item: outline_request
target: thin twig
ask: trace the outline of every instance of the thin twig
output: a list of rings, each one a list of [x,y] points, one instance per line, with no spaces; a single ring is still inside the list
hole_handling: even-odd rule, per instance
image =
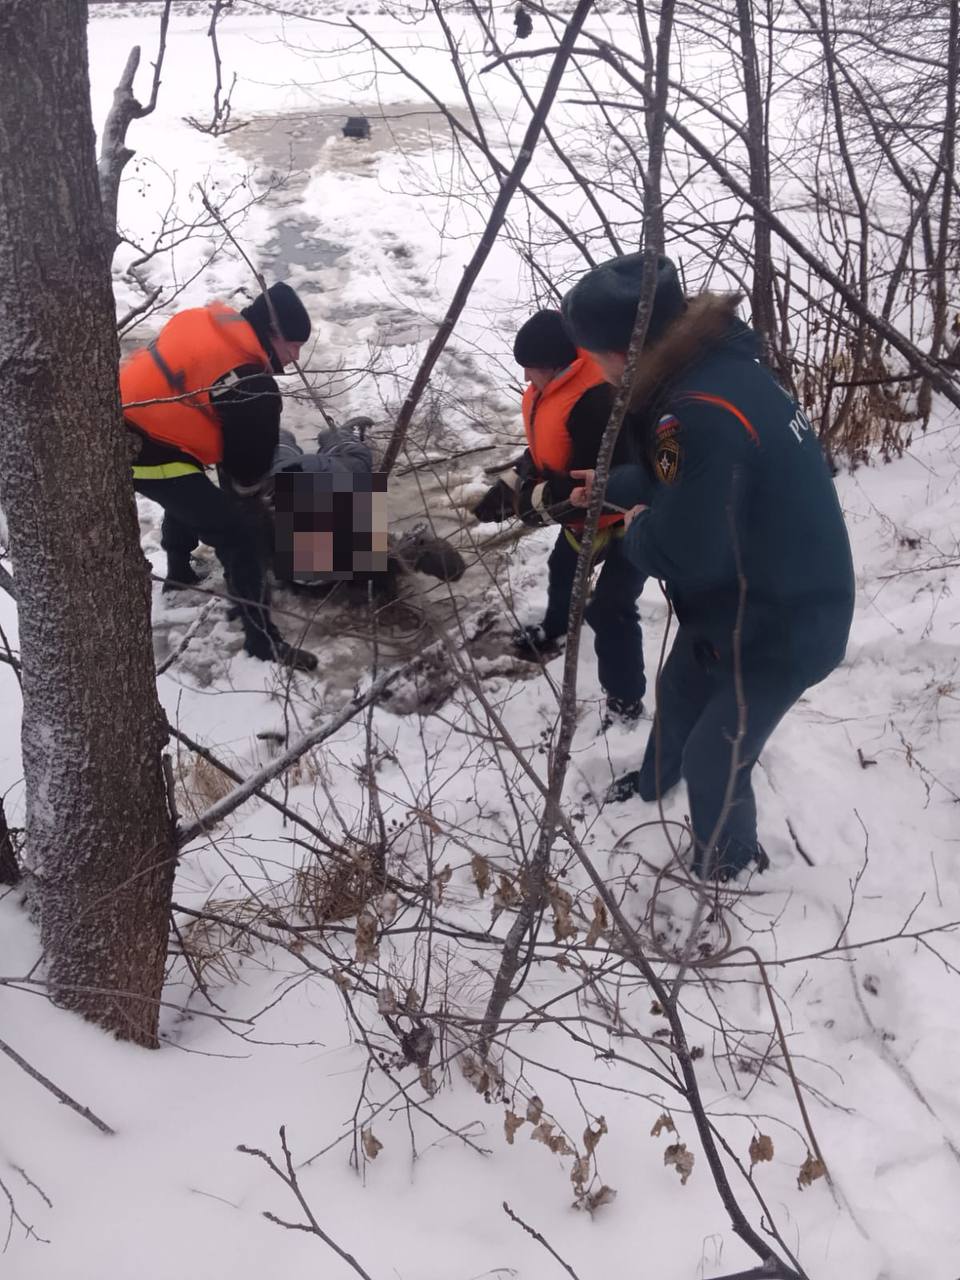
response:
[[[303,1194],[286,1140],[285,1126],[281,1126],[279,1132],[286,1169],[285,1173],[271,1157],[261,1150],[241,1145],[237,1148],[239,1152],[261,1159],[271,1170],[292,1192],[307,1219],[307,1224],[286,1222],[268,1211],[263,1211],[263,1216],[272,1222],[287,1229],[306,1231],[316,1235],[350,1266],[364,1280],[372,1280],[369,1274],[354,1257],[343,1249],[321,1228]]]
[[[429,346],[409,392],[402,405],[383,459],[382,470],[389,472],[401,451],[408,428],[437,361],[448,341],[479,274],[490,253],[505,219],[510,204],[528,167],[558,89],[576,39],[593,4],[593,0],[579,0],[561,40],[536,109],[530,120],[514,164],[502,183],[482,236],[462,276],[446,314]]]
[[[31,1077],[56,1097],[60,1102],[73,1110],[106,1135],[115,1136],[116,1131],[85,1106],[79,1103],[35,1068],[4,1041],[0,1039],[0,1050]]]
[[[542,1235],[523,1220],[512,1209],[505,1200],[501,1205],[508,1217],[545,1248],[566,1271],[573,1280],[579,1280],[577,1273],[556,1251]]]

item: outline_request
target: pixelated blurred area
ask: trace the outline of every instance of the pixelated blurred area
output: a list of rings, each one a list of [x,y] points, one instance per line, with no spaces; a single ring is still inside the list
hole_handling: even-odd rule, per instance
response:
[[[387,475],[380,472],[323,472],[281,471],[275,475],[274,489],[275,565],[278,578],[309,583],[351,581],[356,576],[387,572],[388,530]]]

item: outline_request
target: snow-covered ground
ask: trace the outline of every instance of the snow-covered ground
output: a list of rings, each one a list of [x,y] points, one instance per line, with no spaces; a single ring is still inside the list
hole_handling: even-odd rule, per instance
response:
[[[178,925],[207,994],[177,960],[157,1054],[118,1044],[35,995],[0,986],[0,1037],[118,1131],[107,1138],[0,1056],[0,1177],[18,1208],[0,1271],[18,1280],[127,1280],[356,1274],[316,1237],[265,1220],[304,1221],[294,1197],[243,1144],[281,1160],[278,1128],[285,1126],[304,1195],[319,1225],[376,1280],[550,1279],[562,1268],[503,1212],[502,1202],[538,1230],[583,1280],[614,1274],[686,1280],[748,1268],[755,1260],[731,1233],[684,1106],[652,1069],[665,1024],[643,984],[600,945],[589,963],[606,971],[591,994],[579,958],[552,938],[558,895],[528,980],[508,1017],[548,1007],[551,1015],[506,1037],[502,1081],[471,1082],[469,1018],[482,1015],[498,952],[487,940],[497,879],[509,899],[520,845],[536,833],[537,795],[508,752],[489,743],[475,697],[461,687],[429,715],[377,707],[309,755],[277,796],[350,848],[382,820],[391,873],[434,886],[424,911],[380,901],[379,955],[361,963],[349,901],[321,931],[289,933],[316,924],[331,895],[312,841],[264,804],[249,803],[184,855],[177,880]],[[808,1147],[754,956],[743,949],[687,987],[683,1002],[706,1102],[732,1152],[744,1162],[757,1133],[772,1138],[774,1158],[753,1171],[770,1216],[813,1280],[955,1280],[960,1270],[960,1022],[957,1011],[960,823],[958,449],[955,424],[945,413],[900,461],[837,479],[854,546],[860,600],[846,663],[791,712],[764,754],[757,780],[762,835],[774,864],[726,913],[735,948],[753,947],[764,961],[813,1127],[833,1178],[797,1188]],[[130,130],[144,164],[125,186],[120,221],[149,238],[175,186],[185,211],[196,183],[221,192],[289,173],[236,227],[253,256],[303,288],[316,323],[311,369],[337,415],[366,411],[385,424],[452,292],[488,205],[439,123],[399,77],[374,76],[354,29],[247,13],[223,23],[221,46],[243,132],[212,140],[182,122],[210,109],[204,15],[174,17],[159,111]],[[239,651],[240,637],[218,603],[159,685],[169,719],[244,775],[271,757],[277,733],[293,739],[341,706],[370,669],[374,649],[361,611],[323,609],[308,623],[321,671],[286,684]],[[520,435],[511,331],[535,302],[529,276],[507,242],[495,248],[437,376],[435,407],[411,458],[491,446],[489,458],[505,458]],[[484,695],[535,768],[544,774],[560,662],[541,672],[499,660],[481,634],[485,617],[535,619],[545,600],[545,561],[554,535],[543,532],[483,557],[454,588],[431,591],[428,611],[478,664]],[[597,807],[610,777],[637,762],[645,734],[597,736],[600,693],[589,639],[580,664],[581,715],[565,799],[586,846],[638,921],[670,851],[653,806]],[[585,1127],[605,1121],[587,1188],[613,1187],[617,1198],[592,1213],[571,1208],[573,1154],[530,1139],[530,1122],[507,1141],[505,1114],[525,1115],[533,1097],[580,1154]],[[97,18],[90,27],[96,121],[100,122],[130,44],[153,48],[153,17]],[[398,515],[414,519],[419,475],[429,516],[450,528],[488,454],[401,478]],[[362,20],[383,43],[407,46],[419,74],[452,106],[462,100],[434,26],[373,14]],[[16,681],[0,663],[0,786],[12,824],[22,818]],[[38,958],[36,933],[14,892],[0,900],[0,978],[26,975]],[[409,1030],[406,991],[450,1017],[425,1070],[404,1061],[390,1023]],[[248,286],[246,266],[225,250],[177,299],[177,306]],[[182,810],[204,809],[224,787],[184,749],[176,761]],[[157,266],[156,282],[189,281],[217,242],[213,235],[188,241]],[[158,658],[177,644],[198,606],[155,597]],[[594,897],[561,845],[556,867],[583,939]],[[362,150],[335,137],[343,110],[382,104],[384,118]],[[657,903],[655,933],[668,946],[690,911],[686,889],[666,884]],[[435,633],[408,625],[380,635],[379,665],[418,653]],[[642,599],[648,665],[655,668],[667,612],[653,587]],[[670,1141],[686,1143],[696,1162],[685,1186],[662,1157]],[[313,429],[315,410],[292,397],[286,415],[304,437]],[[733,1186],[756,1223],[762,1215],[750,1187],[734,1169]],[[489,103],[509,119],[516,105],[502,78]],[[282,626],[295,631],[303,602],[281,596]],[[144,547],[157,556],[155,511],[143,505]],[[15,610],[0,593],[0,626],[16,645]],[[665,1109],[679,1133],[650,1136]],[[682,820],[683,796],[670,796],[664,817]],[[120,311],[136,297],[119,282]],[[482,858],[495,884],[481,890]]]

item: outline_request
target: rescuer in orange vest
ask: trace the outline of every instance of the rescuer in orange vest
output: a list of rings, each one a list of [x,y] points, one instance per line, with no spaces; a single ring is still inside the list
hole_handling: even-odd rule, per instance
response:
[[[316,656],[285,642],[270,619],[265,571],[264,520],[256,495],[269,474],[278,440],[282,401],[275,375],[296,359],[311,330],[309,316],[294,290],[280,281],[240,312],[219,303],[176,313],[149,344],[125,360],[120,369],[120,389],[126,423],[138,445],[132,472],[136,491],[164,508],[160,540],[169,560],[165,591],[200,582],[189,559],[200,541],[213,547],[223,566],[227,588],[236,605],[244,629],[246,653],[307,671],[317,667]],[[208,466],[218,466],[223,482],[219,488],[204,472]]]
[[[573,580],[584,520],[583,510],[569,503],[570,494],[581,482],[570,477],[571,470],[593,468],[614,395],[600,368],[569,340],[558,311],[542,310],[530,318],[517,333],[513,352],[528,381],[522,404],[527,448],[519,462],[473,508],[480,522],[499,522],[515,515],[528,525],[560,524],[561,528],[548,562],[548,601],[543,623],[522,627],[513,637],[519,650],[529,654],[550,653],[567,628]],[[584,615],[594,632],[599,678],[607,698],[603,726],[635,723],[641,714],[645,683],[641,630],[636,602],[646,580],[622,554],[623,516],[603,513],[594,547],[594,563],[604,563]],[[614,454],[614,466],[632,461],[628,440],[621,436]]]

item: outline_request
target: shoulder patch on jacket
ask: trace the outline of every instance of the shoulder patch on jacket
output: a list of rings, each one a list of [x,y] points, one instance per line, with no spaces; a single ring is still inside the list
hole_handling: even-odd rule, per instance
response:
[[[655,472],[658,480],[662,483],[672,486],[677,480],[679,475],[681,460],[681,451],[679,442],[675,433],[666,431],[662,436],[658,433],[654,457],[655,463]]]

